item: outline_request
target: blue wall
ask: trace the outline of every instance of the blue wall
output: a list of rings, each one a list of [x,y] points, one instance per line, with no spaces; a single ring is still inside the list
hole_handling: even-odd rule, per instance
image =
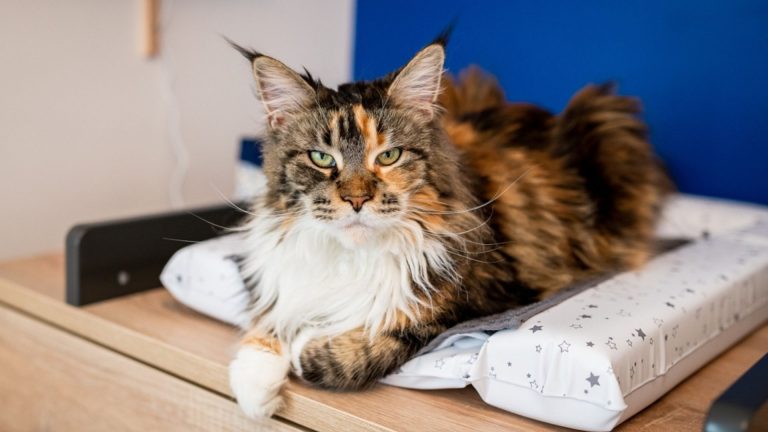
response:
[[[468,64],[478,64],[498,77],[510,99],[537,103],[559,112],[572,94],[586,83],[616,80],[622,93],[641,96],[645,107],[645,117],[651,127],[652,139],[682,191],[745,200],[768,204],[768,1],[685,0],[493,1],[386,1],[358,0],[354,70],[355,79],[370,79],[390,71],[403,64],[455,17],[459,19],[448,49],[447,69],[457,72]]]

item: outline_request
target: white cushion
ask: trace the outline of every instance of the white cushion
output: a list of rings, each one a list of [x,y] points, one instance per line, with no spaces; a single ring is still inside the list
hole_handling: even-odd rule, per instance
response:
[[[222,321],[236,325],[244,324],[246,319],[245,311],[249,301],[249,294],[240,275],[236,254],[242,242],[242,237],[236,233],[189,245],[181,249],[175,253],[166,265],[160,275],[161,282],[176,299],[192,309]]]

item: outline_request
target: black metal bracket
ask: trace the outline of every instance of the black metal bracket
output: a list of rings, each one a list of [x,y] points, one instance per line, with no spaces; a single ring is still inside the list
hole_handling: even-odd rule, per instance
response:
[[[77,225],[70,229],[66,237],[66,300],[70,305],[80,306],[159,287],[160,283],[159,276],[166,263],[175,252],[188,244],[212,238],[226,231],[225,227],[234,227],[245,214],[231,206],[212,207],[166,213],[119,220]]]

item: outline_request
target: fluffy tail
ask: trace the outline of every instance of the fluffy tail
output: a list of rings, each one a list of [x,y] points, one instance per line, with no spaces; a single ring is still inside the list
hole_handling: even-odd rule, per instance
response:
[[[558,119],[555,130],[558,146],[555,150],[577,170],[585,181],[585,186],[595,205],[594,228],[598,234],[598,239],[613,256],[609,258],[622,265],[637,266],[647,258],[640,251],[645,250],[642,246],[650,241],[663,197],[672,189],[672,185],[647,140],[647,128],[638,116],[640,105],[636,99],[616,95],[612,84],[597,86],[587,86],[575,95]]]
[[[486,73],[476,66],[471,66],[461,72],[456,82],[447,73],[443,77],[443,89],[438,103],[444,108],[446,117],[457,119],[466,114],[477,112],[503,105],[505,100],[503,91],[494,77]]]

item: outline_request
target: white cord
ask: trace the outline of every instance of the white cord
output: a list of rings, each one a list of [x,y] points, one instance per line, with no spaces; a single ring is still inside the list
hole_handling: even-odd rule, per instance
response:
[[[161,42],[160,53],[158,60],[163,83],[161,90],[162,97],[166,110],[167,121],[166,126],[167,138],[176,161],[168,187],[168,194],[170,202],[172,208],[177,209],[185,206],[183,191],[184,182],[189,168],[189,152],[183,138],[181,124],[181,111],[175,89],[175,79],[171,71],[171,67],[168,62],[169,55],[167,51],[169,46],[162,44],[163,36],[168,32],[172,15],[173,1],[166,1],[161,3],[164,7],[160,12]]]

